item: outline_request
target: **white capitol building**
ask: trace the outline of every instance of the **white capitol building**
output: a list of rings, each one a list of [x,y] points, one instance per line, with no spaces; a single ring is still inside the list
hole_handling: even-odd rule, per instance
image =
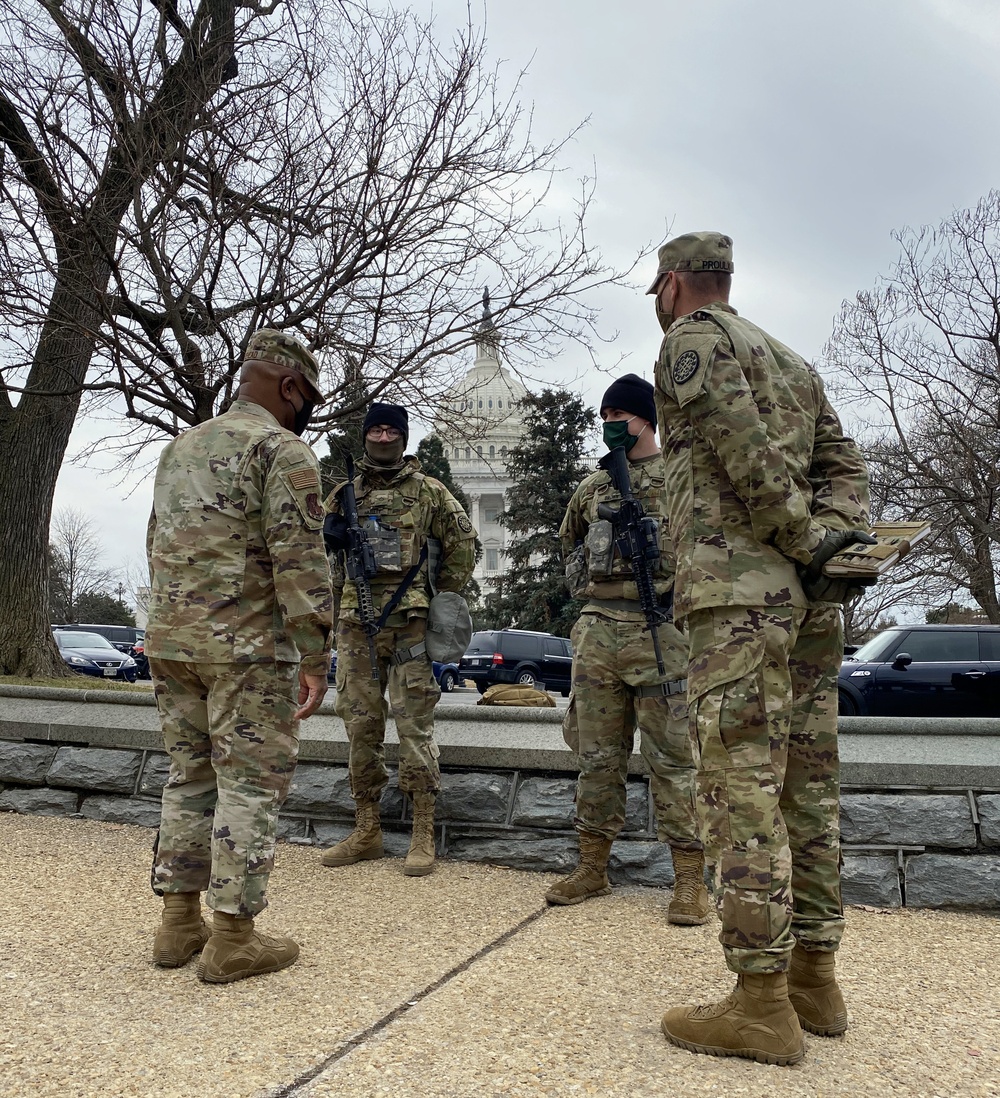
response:
[[[474,573],[486,594],[490,583],[506,570],[506,549],[508,533],[497,521],[503,508],[505,491],[513,484],[506,471],[506,455],[511,448],[520,444],[523,433],[523,417],[516,405],[528,391],[500,361],[498,336],[490,315],[488,294],[484,294],[484,312],[473,366],[453,388],[445,399],[442,411],[434,420],[434,433],[442,440],[455,483],[461,487],[469,499],[472,520],[483,546],[483,553]]]

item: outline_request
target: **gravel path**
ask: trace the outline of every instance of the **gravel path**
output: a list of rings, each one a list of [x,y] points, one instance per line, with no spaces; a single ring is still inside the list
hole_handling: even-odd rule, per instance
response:
[[[844,1039],[809,1038],[805,1061],[789,1069],[695,1056],[666,1044],[657,1025],[667,1005],[712,999],[730,988],[713,927],[681,929],[664,924],[666,894],[636,887],[573,908],[544,909],[540,898],[551,877],[447,861],[429,878],[404,878],[397,858],[333,871],[320,867],[316,849],[282,845],[272,882],[275,907],[260,924],[292,934],[302,945],[302,960],[283,972],[221,988],[198,983],[192,967],[160,971],[147,960],[160,907],[148,888],[151,833],[144,829],[74,820],[1,814],[0,819],[0,1096],[236,1098],[358,1096],[482,1098],[548,1095],[669,1096],[1000,1096],[1000,920],[988,916],[851,909],[840,969],[852,1025]]]

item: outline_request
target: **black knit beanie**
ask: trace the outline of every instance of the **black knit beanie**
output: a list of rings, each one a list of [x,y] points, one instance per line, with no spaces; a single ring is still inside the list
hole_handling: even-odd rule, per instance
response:
[[[369,408],[366,414],[363,425],[363,433],[367,434],[368,429],[373,426],[382,425],[397,428],[408,441],[408,411],[402,406],[387,403],[375,402]]]
[[[639,416],[649,421],[655,429],[657,420],[654,398],[654,390],[652,385],[634,373],[628,373],[612,383],[605,393],[601,401],[600,410],[607,408],[616,408]]]

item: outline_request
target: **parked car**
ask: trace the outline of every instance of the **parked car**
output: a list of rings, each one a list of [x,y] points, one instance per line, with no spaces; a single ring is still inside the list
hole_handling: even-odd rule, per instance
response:
[[[434,676],[443,692],[452,692],[463,681],[458,665],[454,663],[444,663],[433,661],[432,666]]]
[[[1000,717],[1000,626],[972,625],[901,625],[888,628],[844,658],[838,680],[839,714],[846,715],[945,717]]]
[[[76,623],[52,626],[62,630],[95,633],[105,637],[117,650],[133,657],[136,661],[138,678],[149,678],[148,660],[144,652],[144,629],[132,626]]]
[[[327,674],[327,681],[330,686],[335,685],[337,666],[337,653],[334,649],[331,654],[331,662]]]
[[[106,638],[98,633],[56,628],[53,632],[58,648],[68,666],[76,672],[97,677],[118,679],[134,683],[137,673],[136,661],[129,655],[120,651]]]
[[[475,631],[465,654],[459,662],[459,673],[462,678],[474,681],[480,693],[484,693],[488,687],[496,683],[543,684],[547,689],[558,690],[565,698],[569,695],[572,678],[572,651],[569,640],[546,633],[511,629]]]

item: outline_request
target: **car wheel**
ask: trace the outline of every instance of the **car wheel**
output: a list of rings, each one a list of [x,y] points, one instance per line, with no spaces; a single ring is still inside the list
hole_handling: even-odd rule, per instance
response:
[[[451,670],[444,670],[440,677],[439,684],[442,692],[451,692],[455,689],[457,680],[455,672]]]
[[[563,698],[568,698],[571,692],[569,688],[561,689],[560,693]]]
[[[529,670],[525,670],[520,672],[517,677],[517,684],[534,687],[536,683],[535,675]]]
[[[858,707],[852,698],[842,690],[838,692],[838,715],[843,716],[858,716]]]
[[[490,684],[480,681],[476,681],[476,687],[480,695],[485,694]]]

